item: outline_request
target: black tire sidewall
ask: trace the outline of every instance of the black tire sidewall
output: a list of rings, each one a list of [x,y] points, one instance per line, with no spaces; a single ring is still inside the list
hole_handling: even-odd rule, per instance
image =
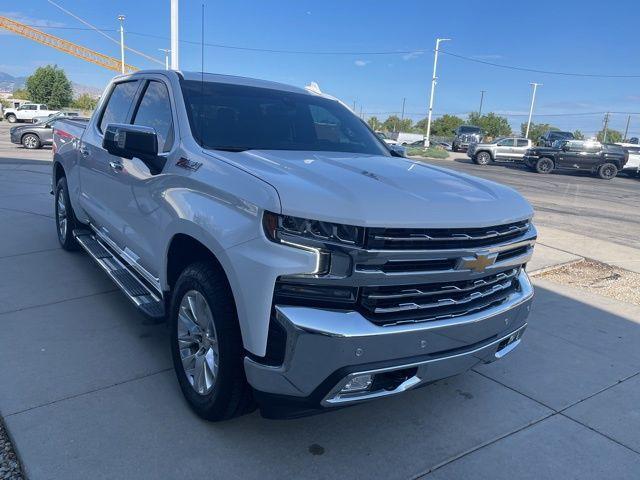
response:
[[[605,163],[598,168],[598,176],[603,179],[607,180],[611,180],[617,176],[618,170],[616,166],[614,164],[610,163]],[[613,170],[613,174],[609,176],[604,174],[605,168],[609,168]]]
[[[70,201],[66,177],[62,177],[57,181],[54,198],[54,213],[57,238],[62,248],[69,251],[74,251],[78,249],[78,245],[73,235],[73,231],[76,227],[77,223]],[[60,231],[58,223],[58,196],[61,189],[63,193],[67,215],[67,227],[66,238],[63,240],[60,235]]]
[[[540,159],[536,162],[534,169],[535,168],[536,172],[542,174],[547,174],[551,172],[554,168],[554,162],[550,159],[545,157]],[[549,163],[551,167],[547,170],[543,170],[539,167],[544,163]]]
[[[22,137],[22,144],[24,148],[31,149],[38,149],[40,146],[40,141],[36,134],[27,134]],[[36,145],[33,147],[28,147],[25,143],[25,139],[29,138],[32,137],[36,139]]]
[[[180,387],[191,408],[202,418],[216,421],[232,417],[231,410],[235,410],[232,398],[237,394],[238,382],[245,382],[243,362],[243,350],[235,306],[232,294],[220,277],[221,273],[216,271],[204,263],[197,263],[185,268],[177,282],[172,294],[169,319],[171,350],[174,368]],[[218,341],[219,362],[217,375],[212,391],[205,395],[198,394],[189,383],[183,367],[177,341],[178,311],[183,296],[190,290],[196,290],[204,296],[212,313]]]

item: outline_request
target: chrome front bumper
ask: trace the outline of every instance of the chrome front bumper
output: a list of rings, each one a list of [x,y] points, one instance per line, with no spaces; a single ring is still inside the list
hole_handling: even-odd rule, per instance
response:
[[[262,365],[246,356],[244,364],[247,378],[254,389],[265,394],[308,400],[318,408],[344,405],[379,397],[393,395],[437,380],[464,372],[480,362],[486,363],[499,359],[518,345],[528,317],[534,290],[526,274],[523,270],[519,276],[520,290],[512,294],[501,304],[476,313],[454,318],[389,326],[375,325],[357,312],[345,312],[290,306],[276,306],[276,317],[287,333],[285,360],[281,366]],[[364,373],[380,373],[414,368],[416,372],[395,388],[341,396],[340,390],[353,376]]]

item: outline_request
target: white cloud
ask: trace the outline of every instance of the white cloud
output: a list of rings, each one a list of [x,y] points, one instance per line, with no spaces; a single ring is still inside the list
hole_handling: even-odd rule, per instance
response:
[[[371,62],[372,61],[359,59],[354,61],[354,65],[355,65],[359,67],[363,67],[371,63]]]
[[[414,51],[402,55],[402,59],[406,61],[408,61],[417,58],[425,53],[424,51]]]

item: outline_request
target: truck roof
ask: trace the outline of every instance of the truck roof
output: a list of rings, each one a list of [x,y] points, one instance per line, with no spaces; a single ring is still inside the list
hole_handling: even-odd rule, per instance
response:
[[[232,84],[286,91],[294,93],[307,94],[313,94],[302,88],[297,87],[277,82],[240,76],[211,73],[206,72],[178,71],[176,73],[186,80],[197,81],[204,79],[205,82],[210,82]],[[167,74],[167,70],[140,70],[126,76],[134,76],[153,73],[156,74]]]

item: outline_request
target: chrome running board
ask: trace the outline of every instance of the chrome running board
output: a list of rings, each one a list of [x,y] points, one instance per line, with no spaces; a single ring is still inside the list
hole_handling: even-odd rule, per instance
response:
[[[136,273],[127,267],[127,263],[112,249],[108,247],[105,243],[92,232],[87,230],[74,230],[73,234],[78,243],[96,262],[116,284],[136,307],[146,316],[157,321],[164,319],[165,315],[164,303],[160,292],[146,282]]]

